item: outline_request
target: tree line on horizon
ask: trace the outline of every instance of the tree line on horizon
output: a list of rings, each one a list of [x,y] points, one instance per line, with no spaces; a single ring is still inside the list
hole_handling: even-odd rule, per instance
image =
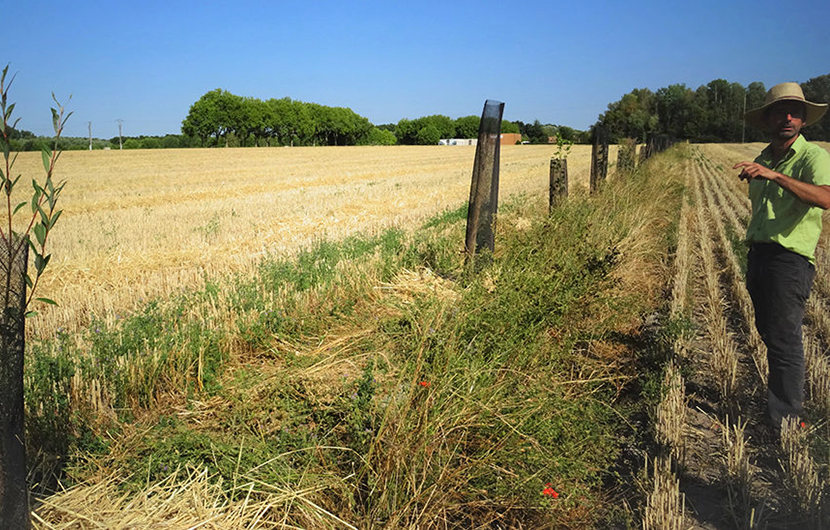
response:
[[[606,112],[601,115],[593,128],[594,134],[602,128],[611,142],[617,142],[623,138],[635,138],[639,142],[645,142],[650,136],[663,135],[679,140],[687,140],[698,143],[717,143],[762,142],[767,140],[765,132],[743,124],[744,111],[763,106],[767,90],[762,82],[752,82],[747,87],[721,79],[716,79],[694,90],[683,84],[675,84],[652,91],[647,88],[634,89],[619,100],[609,104]],[[830,102],[830,73],[810,79],[801,85],[807,99],[814,102]],[[811,140],[830,141],[830,119],[826,118],[804,130],[804,136]]]
[[[239,96],[218,88],[205,94],[192,104],[182,124],[181,135],[114,137],[108,140],[93,138],[92,149],[112,148],[137,149],[212,147],[379,145],[436,145],[441,138],[477,138],[480,117],[473,115],[454,119],[444,115],[433,115],[412,119],[404,118],[395,123],[375,125],[349,108],[328,106],[285,98],[264,100]],[[520,133],[524,142],[543,145],[555,136],[576,143],[590,143],[601,129],[612,144],[631,137],[642,143],[654,135],[695,142],[750,142],[767,140],[764,132],[743,125],[744,111],[762,105],[767,90],[762,82],[752,82],[747,87],[721,79],[716,79],[693,90],[684,84],[675,84],[652,91],[647,88],[635,89],[610,104],[590,129],[583,131],[563,125],[543,124],[536,120],[531,123],[502,120],[502,133]],[[11,130],[11,148],[20,151],[40,150],[44,146],[51,146],[51,139],[23,130]],[[816,102],[830,102],[830,74],[814,77],[801,85],[807,99]],[[830,141],[830,118],[805,129],[805,136],[812,140]],[[65,150],[89,150],[89,139],[85,137],[61,137],[59,148]]]

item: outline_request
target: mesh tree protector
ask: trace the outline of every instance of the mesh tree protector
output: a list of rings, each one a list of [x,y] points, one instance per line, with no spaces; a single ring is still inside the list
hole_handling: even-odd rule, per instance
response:
[[[24,425],[23,365],[24,355],[26,292],[26,271],[28,256],[28,246],[0,239],[0,280],[3,284],[0,290],[4,302],[0,316],[0,520],[4,528],[29,528],[29,514]]]
[[[494,237],[498,198],[500,141],[501,122],[505,103],[493,100],[486,100],[481,119],[472,178],[468,211],[465,247],[469,259],[484,248],[494,251]]]

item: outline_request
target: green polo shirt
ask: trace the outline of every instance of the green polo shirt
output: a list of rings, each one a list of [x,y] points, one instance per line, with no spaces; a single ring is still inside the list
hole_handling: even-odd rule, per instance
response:
[[[775,242],[787,249],[807,257],[811,263],[815,263],[815,250],[822,228],[822,208],[809,206],[774,182],[766,179],[756,178],[749,183],[749,195],[752,206],[752,217],[748,226],[746,240],[751,243],[758,242]],[[754,161],[773,170],[801,181],[817,185],[830,185],[830,153],[818,146],[807,142],[800,134],[785,155],[773,166],[772,161],[772,149],[768,145]]]

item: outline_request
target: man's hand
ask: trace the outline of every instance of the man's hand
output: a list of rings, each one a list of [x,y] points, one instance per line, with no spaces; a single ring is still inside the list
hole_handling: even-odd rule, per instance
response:
[[[733,166],[733,169],[741,169],[741,172],[739,176],[740,179],[750,181],[755,178],[761,178],[774,181],[783,175],[757,163],[744,161]]]

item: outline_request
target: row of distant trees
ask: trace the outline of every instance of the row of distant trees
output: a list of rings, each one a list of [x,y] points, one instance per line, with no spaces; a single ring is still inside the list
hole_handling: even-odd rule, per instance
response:
[[[239,96],[221,89],[216,89],[205,94],[191,106],[182,124],[182,133],[186,136],[199,139],[202,145],[231,145],[231,139],[238,145],[246,146],[252,141],[254,145],[358,145],[372,143],[395,143],[394,138],[373,126],[368,119],[355,113],[349,108],[328,106],[292,100],[288,98],[262,100],[258,98]]]
[[[92,139],[92,150],[111,149],[151,149],[174,148],[199,147],[200,143],[198,139],[176,134],[170,134],[162,136],[124,136],[120,138],[116,136],[108,140],[96,138]],[[40,151],[45,147],[52,148],[55,142],[53,137],[37,136],[26,130],[12,130],[10,134],[10,148],[15,151]],[[77,150],[87,150],[91,147],[89,137],[59,137],[58,142],[59,149],[64,151]]]
[[[675,84],[661,88],[654,92],[646,88],[633,90],[619,100],[608,105],[608,110],[600,116],[595,127],[602,127],[608,132],[611,142],[627,137],[634,138],[642,142],[651,135],[665,135],[694,142],[718,142],[765,141],[765,132],[743,125],[743,115],[745,111],[763,105],[767,89],[762,82],[752,82],[747,87],[721,79],[716,79],[694,90],[683,84]],[[830,102],[830,73],[809,80],[801,85],[807,99],[816,102]],[[811,140],[830,141],[830,119],[825,118],[803,132]]]
[[[108,140],[92,139],[92,148],[156,149],[221,146],[384,145],[436,145],[441,138],[477,138],[480,116],[472,115],[454,119],[443,115],[433,115],[376,126],[350,109],[303,102],[287,98],[263,100],[235,95],[220,88],[205,94],[192,105],[182,125],[181,133],[162,136],[115,137]],[[752,82],[746,87],[720,78],[693,90],[682,84],[675,84],[652,91],[646,88],[636,89],[610,104],[590,131],[581,131],[567,126],[502,120],[502,133],[520,133],[524,142],[543,144],[557,137],[576,143],[589,143],[600,126],[606,131],[611,142],[632,137],[643,143],[649,136],[662,135],[698,142],[765,141],[764,132],[743,125],[744,110],[763,105],[766,89],[762,82]],[[830,102],[830,73],[809,80],[801,85],[808,100],[819,102]],[[49,138],[36,136],[29,131],[12,131],[11,149],[22,151],[39,150],[53,141]],[[810,140],[830,141],[830,117],[804,130]],[[65,137],[60,139],[60,148],[65,150],[89,149],[89,138]]]
[[[216,89],[205,94],[192,105],[182,125],[182,132],[185,136],[198,138],[201,145],[277,146],[282,145],[436,145],[441,138],[477,138],[480,116],[472,115],[454,119],[444,115],[434,115],[411,119],[403,118],[396,124],[372,125],[368,119],[353,112],[350,108],[332,107],[285,98],[264,100],[236,95],[221,89]],[[540,124],[538,120],[531,124],[502,120],[502,133],[522,133],[530,143],[547,143],[549,137],[560,133],[557,126]],[[575,140],[579,140],[578,131],[565,127],[561,128]]]

